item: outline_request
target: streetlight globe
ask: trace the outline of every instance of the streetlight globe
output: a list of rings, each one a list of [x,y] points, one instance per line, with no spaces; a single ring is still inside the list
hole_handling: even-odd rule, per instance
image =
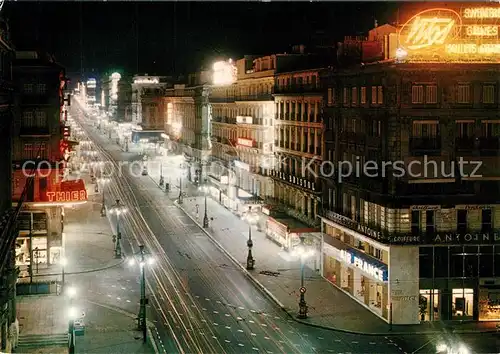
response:
[[[69,307],[68,313],[68,317],[71,319],[76,319],[78,315],[78,309],[75,307],[71,307],[70,309]]]
[[[75,287],[72,286],[67,289],[67,295],[71,298],[73,298],[76,294],[77,291]]]
[[[62,258],[60,261],[61,266],[65,267],[67,264],[68,263],[66,258]]]

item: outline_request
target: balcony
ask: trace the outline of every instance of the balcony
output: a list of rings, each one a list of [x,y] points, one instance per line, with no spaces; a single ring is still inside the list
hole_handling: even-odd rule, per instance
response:
[[[212,103],[228,103],[236,101],[234,96],[216,97],[210,96],[209,100],[211,104]]]
[[[50,131],[48,127],[49,126],[45,127],[21,127],[20,130],[19,135],[22,137],[46,137],[50,136]]]
[[[218,123],[231,124],[236,124],[236,118],[227,117],[223,116],[215,116],[213,117],[212,118],[212,122]]]
[[[499,150],[500,146],[498,137],[484,137],[479,139],[479,145],[480,155],[483,156],[496,156],[499,154]]]
[[[235,101],[272,101],[273,99],[272,93],[261,93],[263,94],[245,95],[238,95],[235,97]]]
[[[438,136],[433,138],[428,138],[414,137],[410,138],[410,153],[414,156],[421,156],[426,155],[435,156],[440,155],[441,151],[441,138],[442,137]]]
[[[321,87],[318,85],[308,84],[300,85],[296,84],[296,85],[281,86],[277,85],[274,88],[275,95],[276,94],[292,94],[321,93],[322,91]]]
[[[469,151],[474,150],[475,146],[475,139],[471,137],[460,137],[455,139],[455,147],[457,151]]]

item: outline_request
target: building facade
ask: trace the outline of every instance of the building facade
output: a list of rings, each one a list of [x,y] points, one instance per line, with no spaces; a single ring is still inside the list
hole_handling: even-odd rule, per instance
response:
[[[321,219],[324,235],[323,276],[380,317],[395,324],[410,324],[425,321],[452,320],[496,320],[500,319],[499,241],[499,174],[498,157],[500,132],[497,114],[499,101],[498,54],[470,50],[459,58],[454,53],[467,44],[470,38],[460,36],[430,48],[409,45],[405,48],[384,48],[396,54],[388,60],[336,69],[324,77],[325,86],[326,158],[337,169],[333,177],[325,176]],[[475,10],[463,9],[451,13],[428,10],[426,16],[447,20],[459,13]],[[395,35],[400,36],[400,44],[422,39],[411,36],[404,25]],[[463,16],[463,30],[475,25],[477,18]],[[488,45],[499,45],[483,38]]]
[[[9,243],[17,237],[16,214],[12,208],[12,185],[11,181],[12,161],[12,132],[13,114],[12,110],[14,87],[12,80],[12,61],[14,57],[14,52],[10,43],[9,33],[7,25],[2,21],[0,25],[0,55],[2,64],[0,68],[1,83],[0,88],[0,133],[3,138],[0,144],[0,170],[4,172],[0,175],[1,183],[0,214],[3,220],[0,224],[0,235],[8,247],[2,247],[0,270],[1,277],[0,286],[0,305],[3,310],[0,314],[0,350],[4,352],[10,352],[17,344],[19,330],[16,315],[16,290],[17,274],[15,260],[15,242]]]
[[[202,79],[194,82],[194,86],[187,86],[184,84],[178,84],[165,90],[163,106],[165,108],[164,125],[165,133],[167,137],[164,142],[169,154],[184,155],[187,177],[191,181],[197,183],[203,183],[207,177],[206,174],[206,168],[211,152],[212,145],[210,139],[211,131],[211,127],[209,123],[211,119],[211,108],[208,100],[209,92],[209,86],[204,84],[197,84],[206,81]]]
[[[274,130],[273,126],[275,108],[272,96],[276,63],[276,56],[255,57],[247,57],[236,61],[237,77],[235,82],[229,85],[213,85],[210,98],[212,109],[212,161],[209,179],[218,190],[216,198],[224,205],[238,212],[245,212],[250,205],[254,211],[260,211],[264,201],[274,197],[274,187],[270,177],[274,159],[273,151],[274,139]]]
[[[135,75],[132,79],[131,106],[132,114],[131,119],[131,123],[137,125],[142,125],[143,121],[142,108],[142,96],[145,92],[145,89],[151,89],[162,88],[166,87],[167,83],[167,78],[162,76],[151,76],[147,75]],[[163,130],[163,127],[159,128]]]
[[[66,81],[63,68],[51,58],[36,52],[16,52],[13,68],[13,78],[16,90],[14,110],[12,163],[14,168],[12,175],[12,202],[18,202],[25,188],[28,177],[34,175],[34,183],[29,185],[23,209],[19,217],[19,235],[16,241],[16,263],[20,268],[22,276],[36,276],[33,265],[36,261],[38,269],[58,262],[62,249],[62,207],[51,203],[50,193],[57,191],[64,172],[64,158],[67,147],[64,143],[64,135],[69,135],[69,131],[65,131],[61,113],[64,102],[63,91]]]
[[[285,206],[290,214],[307,224],[313,226],[317,225],[318,207],[321,203],[321,188],[320,169],[323,159],[324,144],[323,133],[323,118],[322,113],[323,93],[321,89],[319,77],[321,69],[310,69],[300,71],[280,73],[275,77],[275,90],[274,95],[276,108],[275,135],[276,166],[272,175],[274,180],[275,196],[281,205]]]

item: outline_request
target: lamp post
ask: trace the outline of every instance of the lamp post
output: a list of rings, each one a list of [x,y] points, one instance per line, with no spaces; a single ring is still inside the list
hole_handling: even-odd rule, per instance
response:
[[[164,178],[162,172],[162,161],[160,161],[160,175],[159,184],[160,188],[163,187],[164,183]]]
[[[61,267],[61,295],[64,291],[65,279],[65,268],[67,264],[67,262],[66,258],[62,258],[60,261]]]
[[[106,216],[105,197],[105,190],[106,184],[110,182],[110,178],[104,177],[102,177],[98,179],[98,183],[101,183],[102,185],[101,189],[102,191],[102,203],[101,210],[100,212],[102,217]]]
[[[68,295],[70,307],[68,311],[68,336],[69,334],[68,343],[68,352],[71,354],[75,354],[75,321],[78,316],[78,310],[72,306],[73,300],[76,294],[76,289],[71,287],[72,288],[68,288],[67,297]]]
[[[209,227],[209,223],[207,203],[208,186],[206,184],[207,181],[205,179],[205,184],[199,188],[204,194],[204,211],[203,224],[203,228],[207,228]]]
[[[251,230],[252,225],[255,220],[255,216],[253,215],[251,210],[251,206],[249,206],[248,214],[247,216],[247,220],[249,225],[248,232],[248,236],[247,245],[248,249],[247,262],[246,269],[248,270],[252,270],[254,269],[255,261],[252,254],[253,243],[252,236],[252,228]]]
[[[146,297],[145,266],[154,264],[154,258],[150,254],[145,251],[144,245],[139,245],[139,252],[135,255],[129,260],[129,264],[132,266],[136,264],[136,256],[138,259],[141,272],[140,281],[140,288],[141,294],[140,307],[138,317],[138,329],[142,331],[143,337],[143,342],[146,343],[147,335],[146,307],[148,303],[148,299]]]
[[[112,214],[116,214],[116,236],[113,236],[113,240],[115,244],[114,254],[117,259],[121,258],[122,254],[121,249],[121,234],[119,226],[120,226],[120,216],[126,213],[127,209],[121,204],[119,199],[116,199],[116,204],[111,207],[110,211]]]
[[[182,164],[180,165],[181,173],[180,171],[179,186],[179,191],[178,204],[183,204],[182,191],[182,184],[183,172],[182,168],[183,168]]]
[[[299,290],[300,292],[299,309],[298,318],[303,319],[307,318],[308,311],[308,307],[305,298],[306,289],[304,285],[304,276],[305,262],[307,258],[311,257],[314,253],[314,249],[306,249],[304,241],[305,241],[305,237],[301,235],[300,240],[300,244],[292,250],[292,255],[300,257],[301,267],[301,285]]]

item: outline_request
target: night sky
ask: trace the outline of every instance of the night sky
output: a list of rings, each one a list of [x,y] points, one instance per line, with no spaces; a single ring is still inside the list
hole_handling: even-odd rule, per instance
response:
[[[332,44],[342,39],[344,35],[365,34],[373,25],[376,18],[379,24],[396,21],[397,3],[342,3],[338,2],[322,3],[294,3],[290,2],[268,3],[222,2],[218,3],[128,2],[6,2],[1,14],[9,21],[12,38],[17,49],[42,49],[55,54],[57,60],[66,67],[69,72],[80,72],[81,38],[83,45],[83,71],[89,75],[115,70],[127,73],[167,74],[192,72],[220,57],[239,58],[246,54],[270,54],[288,51],[293,44],[328,43]],[[138,32],[139,62],[137,71],[137,32]]]

